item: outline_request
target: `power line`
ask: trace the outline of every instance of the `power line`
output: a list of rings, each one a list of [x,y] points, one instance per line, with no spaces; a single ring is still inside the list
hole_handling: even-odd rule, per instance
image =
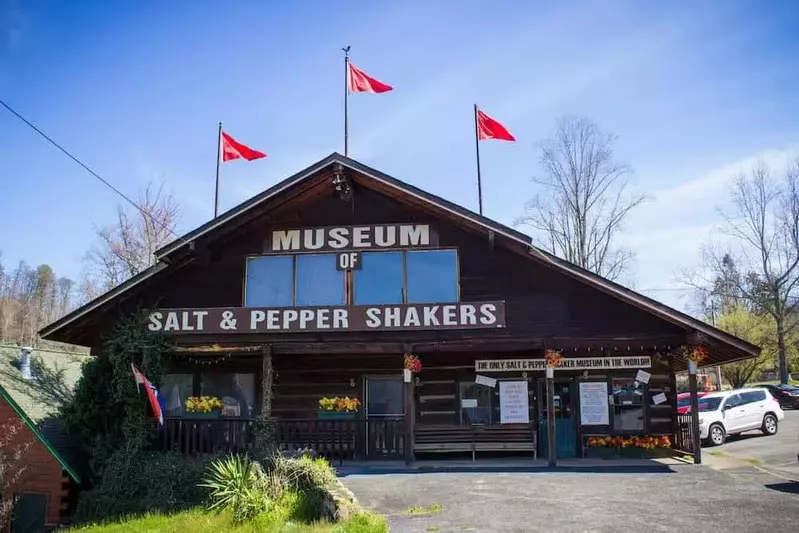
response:
[[[136,203],[89,167],[58,143],[37,127],[3,100],[0,100],[1,105],[52,145],[109,188],[131,205],[143,215],[178,239],[180,238],[176,233],[165,224],[145,211]]]

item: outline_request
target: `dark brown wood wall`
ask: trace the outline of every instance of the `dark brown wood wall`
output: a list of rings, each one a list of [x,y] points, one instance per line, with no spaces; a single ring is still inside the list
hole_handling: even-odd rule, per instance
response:
[[[478,235],[460,228],[447,221],[434,219],[428,214],[363,187],[355,189],[354,204],[348,204],[330,193],[283,215],[276,221],[267,217],[212,245],[193,261],[141,293],[138,299],[129,303],[128,308],[241,306],[243,302],[243,275],[246,256],[260,253],[272,229],[302,226],[306,227],[339,224],[410,222],[432,223],[438,230],[440,246],[459,248],[461,279],[461,297],[463,301],[506,300],[507,328],[495,330],[434,331],[405,333],[350,333],[259,335],[262,341],[353,341],[376,342],[389,338],[402,342],[415,342],[457,339],[520,338],[560,339],[551,342],[555,345],[579,338],[612,338],[641,339],[644,344],[652,336],[669,337],[678,341],[684,337],[683,329],[627,304],[498,244],[491,249],[487,235]]]

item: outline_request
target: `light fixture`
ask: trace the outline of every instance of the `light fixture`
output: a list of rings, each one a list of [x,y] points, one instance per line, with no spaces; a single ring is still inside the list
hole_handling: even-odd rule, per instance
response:
[[[354,378],[350,378],[349,383],[350,387],[353,388],[356,386],[355,380]]]
[[[332,184],[342,200],[349,200],[351,197],[352,190],[348,179],[345,174],[343,166],[340,164],[336,164],[334,168],[334,172],[332,180]]]

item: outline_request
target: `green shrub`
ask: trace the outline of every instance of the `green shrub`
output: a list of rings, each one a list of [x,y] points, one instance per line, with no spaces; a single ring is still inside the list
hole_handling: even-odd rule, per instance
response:
[[[129,454],[124,450],[119,450],[107,461],[101,481],[96,487],[82,494],[78,502],[74,519],[79,522],[103,520],[127,515],[161,511],[168,512],[185,509],[203,504],[208,498],[208,489],[199,486],[210,464],[216,458],[212,456],[196,457],[187,457],[174,452],[141,452]]]
[[[266,511],[271,505],[273,496],[278,496],[278,489],[270,484],[270,479],[263,471],[260,465],[245,456],[232,455],[213,462],[208,469],[208,473],[199,486],[210,489],[210,497],[211,503],[208,508],[210,511],[219,512],[223,510],[231,510],[235,522],[241,522],[252,519],[257,515]]]
[[[308,456],[302,456],[298,458],[289,458],[277,457],[274,461],[273,467],[275,474],[285,481],[291,488],[302,493],[318,493],[330,488],[336,483],[336,473],[325,458],[312,458]]]

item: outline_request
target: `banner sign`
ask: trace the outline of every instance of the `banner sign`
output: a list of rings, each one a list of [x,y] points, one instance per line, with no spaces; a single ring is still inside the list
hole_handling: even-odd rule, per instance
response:
[[[501,381],[499,384],[500,408],[500,424],[513,423],[529,423],[528,385],[527,381]]]
[[[556,372],[562,370],[593,370],[618,369],[651,368],[651,360],[650,356],[631,356],[629,357],[606,357],[584,358],[564,358],[561,366],[556,368]],[[546,367],[546,359],[512,359],[490,360],[475,360],[475,372],[509,372],[532,371],[544,371]]]
[[[177,334],[218,334],[292,332],[445,330],[505,328],[505,311],[504,300],[467,303],[385,305],[365,306],[345,306],[262,308],[191,308],[155,310],[147,312],[147,326],[150,331]]]
[[[276,230],[272,232],[271,240],[264,245],[264,254],[274,254],[293,252],[367,250],[424,247],[434,247],[438,245],[438,235],[429,224],[406,224],[367,225],[357,226],[335,226],[315,228]]]

